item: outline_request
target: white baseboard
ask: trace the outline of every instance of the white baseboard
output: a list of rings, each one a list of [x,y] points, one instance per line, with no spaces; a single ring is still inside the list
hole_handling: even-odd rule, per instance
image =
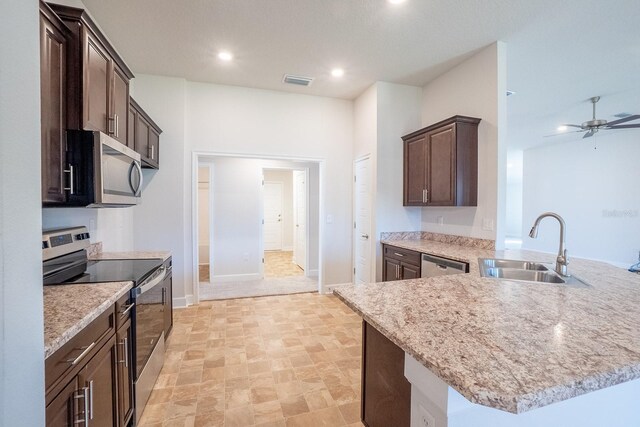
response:
[[[214,276],[210,279],[210,283],[224,283],[240,281],[245,281],[260,280],[264,277],[256,272],[251,274],[246,274],[224,275],[220,275]]]
[[[293,246],[283,246],[281,250],[281,251],[292,252],[293,250]]]
[[[173,298],[173,308],[176,309],[182,308],[186,308],[194,304],[194,297],[191,293],[190,295],[186,295],[185,297],[181,297]]]

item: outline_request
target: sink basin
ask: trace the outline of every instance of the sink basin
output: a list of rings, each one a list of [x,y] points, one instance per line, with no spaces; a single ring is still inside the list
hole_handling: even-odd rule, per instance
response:
[[[575,286],[583,286],[590,287],[587,283],[574,276],[562,276],[557,273],[544,264],[530,261],[511,260],[503,259],[479,258],[480,275],[484,277],[497,279],[532,282],[560,284]]]
[[[503,268],[523,270],[544,271],[548,271],[548,269],[545,265],[538,263],[527,261],[510,260],[502,259],[480,259],[481,267],[490,268],[498,268],[505,269]]]
[[[567,283],[564,279],[554,273],[547,271],[542,271],[521,269],[501,268],[487,268],[484,277],[490,277],[511,280],[516,280],[551,283]]]

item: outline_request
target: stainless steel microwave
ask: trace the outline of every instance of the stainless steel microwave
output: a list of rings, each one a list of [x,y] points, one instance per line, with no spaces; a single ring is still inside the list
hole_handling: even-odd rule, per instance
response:
[[[140,201],[143,178],[140,155],[130,148],[102,132],[82,131],[71,131],[67,131],[66,176],[67,206],[104,207],[123,207],[135,205]]]

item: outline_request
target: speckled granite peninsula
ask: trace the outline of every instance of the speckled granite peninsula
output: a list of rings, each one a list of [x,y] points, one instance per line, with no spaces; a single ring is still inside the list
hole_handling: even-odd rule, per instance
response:
[[[133,282],[112,282],[96,284],[72,284],[48,286],[44,286],[44,325],[45,359],[61,347],[124,295],[132,288]]]
[[[498,251],[459,246],[427,240],[393,240],[382,242],[404,248],[469,262],[471,273],[432,278],[338,287],[333,292],[374,327],[446,383],[472,402],[514,413],[520,413],[634,379],[640,378],[640,276],[602,262],[570,258],[570,272],[589,283],[587,287],[490,279],[479,277],[478,257],[493,257],[552,263],[555,255],[526,251]]]

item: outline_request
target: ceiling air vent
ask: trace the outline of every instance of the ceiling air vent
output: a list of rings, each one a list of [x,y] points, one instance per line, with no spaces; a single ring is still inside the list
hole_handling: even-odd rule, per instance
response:
[[[283,83],[296,85],[301,86],[310,86],[315,78],[310,77],[298,76],[297,76],[289,74],[285,74],[283,78]]]

